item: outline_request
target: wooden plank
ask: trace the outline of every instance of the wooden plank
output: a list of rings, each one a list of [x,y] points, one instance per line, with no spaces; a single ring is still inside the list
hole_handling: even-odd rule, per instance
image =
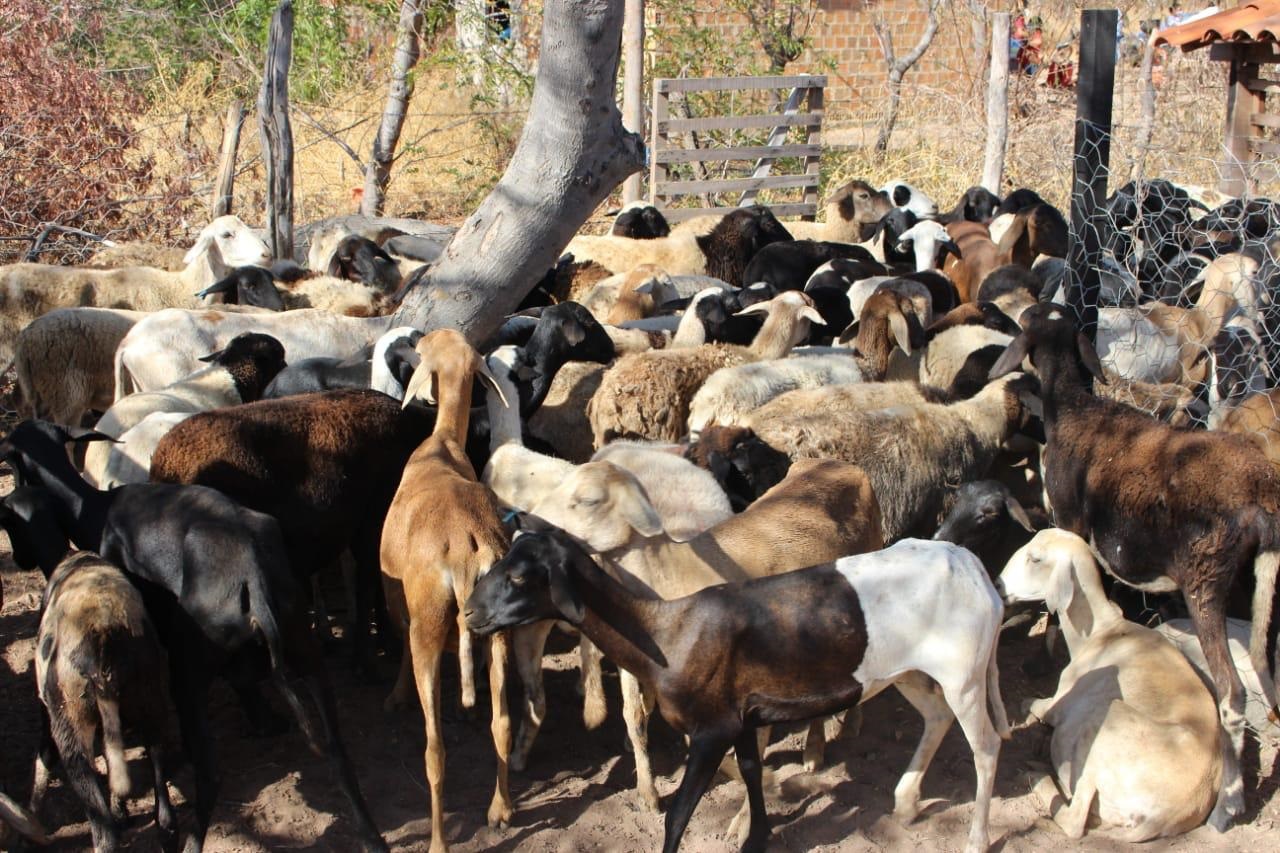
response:
[[[1252,137],[1248,141],[1249,149],[1255,153],[1267,156],[1276,156],[1280,155],[1280,142]]]
[[[1240,196],[1248,192],[1249,186],[1247,165],[1252,159],[1248,141],[1251,134],[1250,115],[1258,110],[1252,107],[1254,95],[1247,89],[1247,81],[1255,76],[1257,66],[1233,60],[1229,68],[1226,132],[1225,143],[1229,157],[1223,168],[1219,188],[1233,196]]]
[[[1280,114],[1275,114],[1263,112],[1254,112],[1250,114],[1249,121],[1250,125],[1261,127],[1280,128]]]
[[[661,157],[667,143],[667,133],[664,125],[668,115],[668,95],[655,87],[653,97],[652,121],[651,125],[652,141],[650,149],[650,172],[649,195],[651,204],[657,204],[657,187],[659,182],[667,180],[669,173],[666,163]]]
[[[820,179],[821,127],[817,126],[810,129],[807,142],[818,149],[818,153],[806,158],[805,167],[805,174],[816,179]],[[821,113],[824,109],[824,90],[820,88],[810,88],[807,105],[811,111]],[[818,201],[818,182],[806,188],[804,196],[804,203],[814,205],[815,214],[801,217],[812,222],[816,217],[816,213]]]
[[[819,175],[788,175],[695,181],[670,181],[657,184],[657,194],[670,197],[707,193],[732,192],[751,189],[781,189],[815,187],[819,184]]]
[[[782,110],[783,115],[791,115],[797,112],[802,98],[808,90],[797,88],[792,91]],[[768,157],[762,157],[757,162],[750,177],[763,177],[769,175],[775,159]],[[790,129],[787,125],[779,125],[771,133],[766,144],[774,146],[784,143]],[[748,206],[755,203],[757,190],[751,189],[743,193],[739,201],[739,207]]]
[[[1217,61],[1232,61],[1238,59],[1245,62],[1266,64],[1280,62],[1280,45],[1273,42],[1255,44],[1243,44],[1225,43],[1213,44],[1209,46],[1209,59]]]
[[[737,90],[826,87],[828,78],[824,75],[793,75],[791,76],[762,76],[683,78],[660,78],[654,81],[655,90],[665,92],[692,92],[714,90]]]
[[[714,161],[754,160],[764,157],[780,158],[785,157],[808,157],[822,154],[820,145],[798,144],[771,146],[740,146],[729,148],[686,150],[672,149],[655,152],[654,157],[664,163],[683,163],[697,161],[705,162]]]
[[[722,116],[688,119],[668,119],[660,123],[655,119],[655,125],[665,133],[681,131],[699,131],[728,129],[773,128],[779,126],[798,127],[810,127],[822,124],[823,113],[806,112],[789,115],[762,115]]]
[[[1251,92],[1263,94],[1271,94],[1280,93],[1280,81],[1256,77],[1256,66],[1251,66],[1254,70],[1243,78],[1243,84],[1246,89]]]
[[[672,223],[686,220],[699,216],[714,214],[727,214],[740,208],[732,207],[694,207],[692,208],[666,208],[662,211],[665,218]],[[786,203],[767,206],[774,215],[780,217],[813,217],[816,213],[815,206],[802,203]]]

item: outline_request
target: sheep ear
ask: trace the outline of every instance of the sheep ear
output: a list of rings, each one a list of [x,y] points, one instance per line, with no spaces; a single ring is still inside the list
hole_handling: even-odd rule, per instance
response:
[[[212,230],[212,226],[207,226],[199,234],[196,242],[188,251],[184,256],[183,261],[184,265],[189,265],[195,261],[199,256],[209,250],[214,241]]]
[[[1101,384],[1109,384],[1093,344],[1089,340],[1082,332],[1077,332],[1076,337],[1077,349],[1082,362],[1091,375]]]
[[[1016,498],[1011,494],[1005,494],[1005,506],[1011,517],[1021,525],[1027,532],[1036,533],[1035,529],[1028,515],[1025,510]]]
[[[997,379],[1007,374],[1021,369],[1021,364],[1028,354],[1031,346],[1031,341],[1025,330],[1013,339],[1004,352],[990,370],[988,375],[988,379]]]
[[[225,348],[198,358],[198,360],[204,363],[214,363],[226,352]]]
[[[682,297],[664,302],[660,307],[664,310],[668,311],[683,310],[687,308],[692,301],[692,297]]]
[[[1048,610],[1053,613],[1064,614],[1070,606],[1073,599],[1076,584],[1073,568],[1073,560],[1069,555],[1058,553],[1058,558],[1049,576],[1047,588],[1045,592],[1045,600]]]
[[[859,320],[853,320],[840,334],[837,339],[837,343],[846,343],[857,338],[859,329]]]
[[[585,330],[579,322],[575,321],[564,324],[562,328],[565,339],[571,346],[575,346],[585,340],[586,336]]]
[[[797,313],[797,317],[807,319],[815,324],[822,325],[826,325],[826,320],[816,308],[812,306],[803,306]]]
[[[505,408],[511,408],[511,403],[507,398],[500,384],[489,369],[482,358],[479,362],[476,373],[483,383],[488,386],[490,390],[497,394],[502,403]]]
[[[768,301],[764,302],[759,302],[735,312],[734,316],[745,316],[755,314],[768,314],[771,307]]]
[[[957,244],[952,240],[947,240],[939,243],[942,259],[949,253],[958,259],[962,259],[961,251]]]
[[[907,317],[900,311],[893,311],[889,317],[890,329],[899,348],[909,356],[913,351],[911,337]]]
[[[407,407],[413,400],[420,397],[426,403],[434,405],[436,401],[436,376],[432,360],[424,357],[414,371],[408,382],[402,402],[402,409]]]
[[[67,435],[67,441],[78,443],[84,443],[96,441],[104,441],[112,443],[118,443],[116,439],[110,436],[92,429],[80,427],[66,427],[65,431]]]
[[[585,609],[580,595],[563,564],[558,559],[552,559],[548,565],[548,578],[550,598],[553,604],[565,619],[575,625],[581,624],[585,616]]]
[[[234,274],[226,277],[218,281],[199,291],[194,294],[197,298],[204,298],[210,295],[232,292],[236,290],[238,286],[237,278]]]
[[[657,536],[663,532],[662,522],[642,488],[634,484],[628,483],[621,493],[617,505],[623,516],[636,532],[645,537]]]
[[[650,278],[635,288],[633,292],[645,295],[652,295],[658,284],[657,278]]]

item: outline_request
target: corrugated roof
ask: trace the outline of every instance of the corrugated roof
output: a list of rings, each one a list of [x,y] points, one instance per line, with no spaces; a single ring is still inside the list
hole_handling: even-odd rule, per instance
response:
[[[1184,51],[1191,51],[1211,44],[1225,42],[1275,42],[1280,40],[1280,0],[1256,0],[1248,3],[1182,24],[1157,31],[1154,42],[1158,45],[1166,43],[1180,47]]]

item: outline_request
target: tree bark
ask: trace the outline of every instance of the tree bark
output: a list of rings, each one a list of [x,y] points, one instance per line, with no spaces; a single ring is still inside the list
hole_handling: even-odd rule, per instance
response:
[[[902,82],[906,72],[921,58],[930,45],[938,29],[939,23],[936,11],[941,0],[926,0],[928,7],[928,22],[925,30],[912,50],[901,58],[895,56],[891,30],[883,20],[874,21],[873,26],[879,40],[889,71],[887,82],[889,97],[886,113],[874,146],[875,152],[880,156],[886,152],[897,118],[900,106]]]
[[[396,49],[393,59],[388,94],[378,133],[373,140],[370,161],[366,167],[365,184],[361,202],[361,213],[366,216],[378,216],[383,213],[386,193],[396,149],[405,120],[408,105],[413,93],[411,72],[419,57],[419,35],[422,21],[421,0],[404,0],[401,4]]]
[[[624,127],[646,139],[644,114],[643,51],[645,34],[644,21],[644,0],[625,0],[625,17],[623,29],[624,78],[623,86],[624,113]],[[637,173],[624,180],[622,200],[625,204],[641,200],[641,175]]]
[[[1008,129],[1008,97],[1010,12],[994,13],[992,24],[991,59],[990,76],[986,104],[987,113],[986,144],[982,185],[992,193],[1000,196],[1006,150]]]
[[[564,247],[594,210],[625,177],[644,166],[644,140],[623,128],[615,97],[624,0],[547,0],[544,9],[539,67],[527,120],[513,158],[500,182],[459,230],[439,261],[406,294],[393,322],[413,325],[421,329],[455,328],[475,342],[490,333],[558,259]]]
[[[281,0],[270,25],[262,87],[258,96],[259,119],[267,178],[266,213],[270,242],[274,259],[292,258],[293,226],[293,141],[288,111],[288,75],[292,50],[293,15],[292,0]]]
[[[235,167],[241,131],[246,112],[243,102],[235,99],[228,107],[220,157],[220,163],[213,192],[211,208],[211,219],[232,213],[234,187]]]
[[[465,73],[471,84],[477,87],[483,86],[485,60],[484,53],[487,49],[488,29],[485,0],[455,0],[454,5],[455,38],[457,49],[465,67]]]

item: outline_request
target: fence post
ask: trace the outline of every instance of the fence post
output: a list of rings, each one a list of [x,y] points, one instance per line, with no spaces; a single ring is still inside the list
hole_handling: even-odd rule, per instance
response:
[[[262,86],[258,98],[260,132],[262,137],[267,176],[266,210],[271,249],[275,259],[291,259],[293,254],[293,141],[288,112],[288,72],[291,61],[293,20],[292,0],[281,0],[270,25]]]
[[[997,12],[992,16],[991,39],[991,62],[986,104],[987,114],[986,141],[982,185],[992,193],[1000,196],[1007,142],[1008,122],[1008,103],[1010,12]]]
[[[228,107],[221,149],[220,162],[212,197],[212,219],[232,213],[235,167],[241,130],[246,113],[246,109],[242,101],[234,100]]]
[[[1075,313],[1082,331],[1092,341],[1096,334],[1100,285],[1099,265],[1102,252],[1102,229],[1111,227],[1102,211],[1107,192],[1118,13],[1115,9],[1089,9],[1082,11],[1080,34],[1080,67],[1077,88],[1077,111],[1074,148],[1074,174],[1071,201],[1071,230],[1067,269],[1067,302]]]
[[[646,138],[644,123],[643,67],[644,59],[644,0],[626,0],[624,12],[623,33],[623,124],[626,129],[638,134],[642,139]],[[641,172],[635,172],[623,182],[622,201],[626,204],[641,200]]]

